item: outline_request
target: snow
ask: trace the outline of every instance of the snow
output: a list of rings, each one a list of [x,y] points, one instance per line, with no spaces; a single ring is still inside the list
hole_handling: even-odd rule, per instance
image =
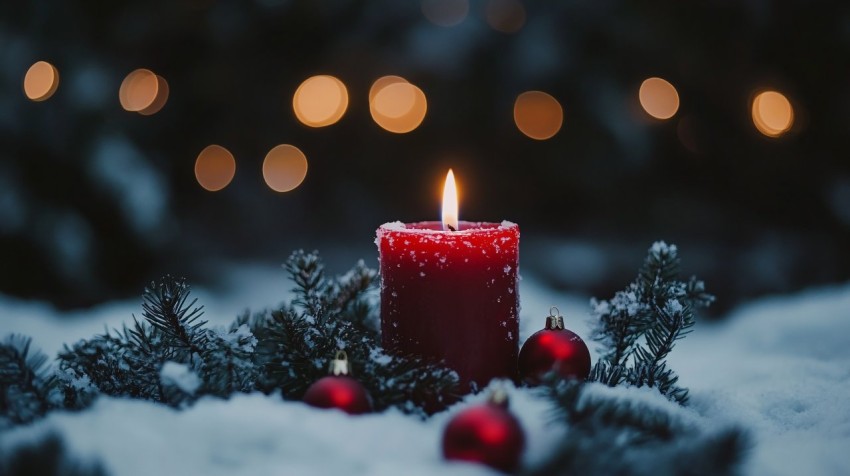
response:
[[[242,324],[236,329],[232,331],[228,331],[224,328],[216,329],[217,334],[224,340],[232,345],[240,344],[237,348],[240,350],[247,352],[251,352],[257,344],[257,339],[246,324]]]
[[[810,291],[791,297],[775,297],[748,304],[731,313],[728,320],[718,325],[698,325],[671,355],[669,362],[679,372],[682,384],[691,388],[693,409],[698,413],[727,421],[739,422],[751,431],[756,443],[748,464],[752,474],[850,474],[850,378],[850,285]]]
[[[202,382],[200,378],[190,369],[188,365],[171,361],[167,361],[163,365],[160,371],[160,378],[163,384],[169,384],[174,385],[187,394],[194,394],[197,389],[201,386]]]
[[[669,245],[663,241],[658,241],[654,242],[650,249],[651,253],[662,254],[660,253],[668,254],[672,254],[677,252],[677,245]]]
[[[486,231],[495,230],[499,230],[518,229],[518,224],[504,220],[498,223],[486,222],[474,222],[460,221],[460,229],[452,231],[447,231],[443,229],[439,222],[421,222],[406,224],[399,221],[395,221],[382,224],[379,228],[375,243],[378,244],[385,232],[392,232],[403,233],[407,235],[428,235],[435,239],[439,239],[447,235],[462,235],[479,234]]]
[[[403,222],[399,221],[395,221],[393,222],[389,222],[382,225],[381,226],[382,229],[396,231],[401,231],[406,230],[406,226]]]
[[[282,400],[279,395],[238,395],[226,401],[207,397],[181,411],[145,402],[101,397],[91,409],[77,413],[55,412],[39,422],[0,434],[0,447],[7,448],[37,438],[52,430],[63,435],[73,453],[98,458],[112,475],[184,474],[227,475],[284,474],[312,475],[335,474],[370,475],[478,475],[499,474],[479,465],[443,462],[440,452],[441,434],[449,418],[457,412],[486,398],[481,393],[426,421],[394,411],[355,417]],[[733,425],[747,429],[754,443],[743,468],[746,475],[817,475],[850,474],[850,337],[850,284],[759,300],[742,306],[718,323],[699,322],[690,336],[679,343],[669,361],[691,392],[691,406],[681,409],[649,389],[611,389],[593,384],[588,391],[662,407],[688,423],[712,432]],[[55,353],[63,340],[69,342],[127,321],[132,311],[138,313],[139,299],[108,304],[84,312],[60,313],[47,305],[0,298],[3,333],[11,331],[33,335],[37,345]],[[196,292],[214,324],[225,324],[249,303],[255,309],[275,304],[287,286],[280,271],[255,268],[235,272],[231,289]],[[547,288],[533,276],[525,275],[519,287],[522,299],[521,340],[543,327],[550,307],[557,306],[569,328],[587,339],[591,309],[587,297],[562,294]],[[510,393],[511,407],[527,432],[526,464],[544,460],[565,429],[551,424],[548,404],[529,391],[498,382]],[[191,384],[190,370],[166,366],[162,374],[179,385]],[[590,344],[593,360],[597,358],[595,346]]]
[[[298,402],[284,402],[280,396],[239,395],[229,400],[203,399],[190,408],[181,411],[137,401],[107,398],[101,399],[88,412],[53,414],[42,424],[17,430],[11,436],[17,441],[34,440],[47,425],[73,437],[68,440],[71,451],[79,455],[99,458],[113,475],[184,474],[225,475],[290,474],[302,476],[335,474],[404,475],[431,475],[440,472],[457,475],[489,475],[492,471],[475,465],[443,462],[440,451],[440,436],[448,418],[457,411],[437,416],[426,422],[393,410],[382,414],[353,417],[336,410],[319,410]],[[560,433],[554,425],[545,425],[547,408],[541,401],[513,390],[511,406],[529,422],[529,456],[542,457]]]

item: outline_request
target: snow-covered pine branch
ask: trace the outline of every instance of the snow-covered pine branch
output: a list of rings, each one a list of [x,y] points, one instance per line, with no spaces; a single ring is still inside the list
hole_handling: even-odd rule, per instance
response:
[[[14,334],[8,336],[0,345],[0,429],[19,424],[27,423],[39,417],[54,407],[55,403],[51,397],[56,385],[56,380],[48,364],[48,357],[41,352],[32,350],[30,338]]]
[[[663,408],[646,395],[641,399],[594,384],[585,384],[570,380],[550,380],[541,387],[541,393],[553,402],[556,422],[567,426],[567,431],[548,459],[524,472],[525,476],[564,476],[577,474],[651,476],[662,474],[703,475],[735,475],[749,448],[749,439],[743,431],[734,427],[709,431],[685,423],[677,416]]]
[[[715,298],[706,293],[703,282],[693,277],[687,282],[678,280],[680,264],[677,247],[660,241],[652,245],[635,281],[629,284],[625,290],[617,292],[612,299],[605,301],[591,300],[593,314],[599,319],[592,338],[602,345],[602,358],[595,364],[589,379],[614,386],[624,381],[637,387],[646,386],[657,388],[663,395],[681,404],[687,403],[688,391],[676,385],[678,378],[674,372],[667,367],[665,360],[677,342],[688,334],[695,321],[695,310],[709,305]]]
[[[44,355],[30,351],[30,339],[12,335],[0,345],[0,422],[2,427],[29,422],[56,408],[75,410],[87,408],[100,394],[147,400],[182,408],[205,396],[227,398],[236,393],[280,391],[285,399],[300,399],[309,385],[327,374],[327,362],[339,348],[347,351],[356,375],[373,396],[376,410],[392,407],[423,416],[446,407],[457,399],[458,375],[436,363],[410,357],[385,355],[380,347],[377,306],[373,296],[378,274],[360,262],[342,277],[328,278],[318,253],[294,252],[284,266],[295,285],[293,301],[273,310],[241,315],[227,329],[211,328],[201,317],[204,311],[190,295],[190,288],[182,278],[167,276],[145,288],[142,319],[132,318],[132,324],[65,347],[58,355],[58,369],[48,368]]]

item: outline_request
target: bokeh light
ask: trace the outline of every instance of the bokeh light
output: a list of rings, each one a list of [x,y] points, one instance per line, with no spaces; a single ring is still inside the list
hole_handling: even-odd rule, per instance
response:
[[[644,110],[651,116],[657,119],[665,120],[674,116],[678,110],[680,102],[678,92],[672,84],[661,78],[654,77],[644,80],[639,89],[639,101]]]
[[[263,163],[263,176],[266,183],[270,188],[278,192],[287,192],[296,188],[302,183],[306,176],[308,165],[306,157],[302,151],[296,147],[288,144],[284,144],[274,147],[266,156]]]
[[[375,81],[370,89],[370,112],[375,122],[381,127],[388,131],[395,133],[407,133],[417,128],[422,122],[427,112],[427,100],[423,91],[400,76],[384,76]]]
[[[170,90],[167,81],[162,76],[156,75],[157,83],[157,93],[153,101],[146,107],[138,111],[140,115],[152,115],[160,111],[165,105],[168,99]]]
[[[376,93],[375,98],[372,102],[376,111],[382,115],[391,118],[399,118],[404,116],[412,110],[416,101],[416,87],[406,82],[395,82],[382,88]]]
[[[123,81],[119,89],[119,100],[121,105],[125,110],[133,112],[138,112],[150,107],[156,101],[159,90],[159,81],[156,75],[151,71],[147,69],[137,69],[128,74]]]
[[[349,99],[346,87],[339,79],[328,75],[317,75],[306,79],[297,89],[293,97],[293,110],[299,121],[310,127],[324,127],[338,122],[347,110]]]
[[[769,137],[779,137],[790,129],[794,121],[794,112],[791,104],[787,97],[776,91],[765,91],[758,94],[754,99],[752,105],[752,117],[755,127],[763,134]]]
[[[37,102],[47,100],[55,93],[58,88],[59,80],[59,74],[57,69],[51,64],[45,61],[38,61],[31,66],[26,73],[24,79],[24,91],[26,96],[31,100]]]
[[[563,110],[561,105],[553,96],[541,91],[527,91],[518,96],[514,105],[514,118],[516,125],[521,132],[532,139],[545,140],[554,136],[561,129],[563,122]]]
[[[198,156],[195,163],[195,175],[198,182],[204,189],[214,192],[221,190],[228,186],[234,177],[235,174],[236,164],[234,157],[226,148],[214,144],[206,147]]]
[[[526,19],[526,12],[524,6],[517,0],[489,0],[485,8],[485,17],[487,22],[490,27],[497,31],[505,33],[516,33],[524,26]]]
[[[469,4],[468,0],[422,0],[421,6],[424,16],[430,21],[438,26],[449,27],[454,26],[462,22],[468,14],[469,10]]]
[[[376,94],[385,87],[391,84],[400,82],[407,83],[408,81],[404,78],[400,76],[392,75],[386,75],[388,76],[383,76],[374,81],[374,82],[370,88],[369,95],[369,100],[370,104],[373,102]]]

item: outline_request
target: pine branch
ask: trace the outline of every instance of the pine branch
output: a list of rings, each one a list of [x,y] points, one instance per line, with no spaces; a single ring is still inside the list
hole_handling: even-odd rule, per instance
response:
[[[448,368],[426,362],[420,358],[412,356],[401,357],[387,355],[377,348],[373,348],[365,363],[362,373],[357,375],[373,396],[375,408],[379,411],[391,407],[396,407],[407,413],[416,414],[423,418],[446,408],[460,399],[459,378],[456,372]]]
[[[296,286],[294,290],[296,298],[292,303],[304,309],[308,316],[317,317],[325,306],[322,297],[326,293],[327,285],[324,274],[324,266],[317,252],[307,253],[302,250],[297,250],[291,254],[283,266]]]
[[[624,291],[617,292],[611,301],[598,301],[594,299],[590,302],[594,313],[599,319],[599,323],[593,334],[593,339],[601,343],[606,348],[604,358],[614,366],[623,365],[625,361],[631,354],[637,341],[647,326],[647,310],[646,305],[637,300],[640,290],[634,283]]]
[[[376,336],[379,325],[378,315],[372,311],[377,308],[377,294],[371,302],[368,295],[374,290],[378,280],[378,274],[376,270],[367,267],[363,261],[359,260],[349,272],[335,279],[331,285],[329,293],[333,307],[339,310],[339,318],[349,322],[356,327],[359,332],[368,333]]]
[[[613,364],[603,359],[600,359],[595,363],[587,380],[589,381],[602,383],[610,387],[615,387],[624,381],[627,369],[621,365]]]
[[[51,400],[51,392],[55,386],[56,382],[47,363],[47,356],[40,352],[31,350],[31,338],[13,334],[6,337],[0,345],[0,428],[13,424],[27,423],[43,415],[55,405]]]
[[[654,242],[650,248],[647,256],[639,272],[638,279],[639,288],[646,293],[652,292],[652,294],[660,298],[666,297],[664,295],[668,289],[666,283],[675,282],[679,272],[680,260],[678,256],[678,249],[676,245],[667,245],[664,241]]]
[[[198,331],[207,321],[198,321],[203,314],[203,306],[195,307],[197,298],[186,304],[190,294],[190,289],[183,278],[175,278],[167,275],[158,282],[152,282],[143,295],[143,316],[147,322],[176,343],[173,345],[186,347],[192,354],[201,352],[202,348],[206,343],[206,335]]]
[[[586,387],[578,381],[562,380],[549,380],[541,389],[541,393],[554,403],[554,415],[560,420],[569,425],[571,429],[577,429],[591,433],[602,427],[630,430],[629,437],[634,443],[653,439],[669,440],[676,430],[676,423],[665,413],[642,404],[586,394]]]
[[[66,346],[59,356],[60,378],[64,383],[65,405],[70,408],[83,408],[89,405],[97,394],[102,394],[165,402],[158,372],[163,362],[175,359],[178,351],[162,344],[167,341],[157,329],[147,327],[134,319],[134,328],[112,333],[108,331],[87,341],[81,341],[70,347]]]
[[[692,277],[687,283],[677,280],[680,262],[677,246],[657,242],[652,245],[635,281],[609,301],[592,301],[593,312],[599,320],[593,338],[603,344],[603,361],[596,364],[589,379],[613,386],[625,382],[635,386],[647,386],[656,388],[670,399],[682,404],[687,403],[688,391],[677,386],[678,378],[672,370],[667,367],[665,360],[677,342],[689,333],[695,322],[695,309],[709,305],[715,298],[706,293],[702,282]]]
[[[327,362],[339,348],[346,350],[361,380],[372,395],[378,410],[393,406],[407,412],[422,415],[443,409],[455,400],[458,382],[457,375],[444,367],[415,358],[384,355],[379,344],[376,283],[377,273],[360,262],[346,274],[330,279],[325,277],[324,267],[318,254],[299,251],[292,254],[284,266],[295,285],[295,299],[274,311],[255,314],[243,313],[226,329],[209,329],[200,318],[203,312],[184,280],[167,276],[149,286],[144,292],[142,319],[133,318],[132,324],[65,347],[59,355],[59,371],[55,374],[64,400],[56,405],[69,409],[86,409],[100,394],[142,399],[182,408],[205,395],[226,398],[235,393],[258,391],[269,393],[280,389],[286,399],[300,399],[310,384],[327,374]]]
[[[706,308],[712,304],[715,300],[715,296],[708,294],[705,290],[704,281],[698,280],[695,276],[691,276],[687,283],[684,291],[684,295],[681,299],[686,305],[693,309]]]
[[[315,336],[311,324],[302,316],[291,309],[284,308],[270,313],[269,315],[257,320],[252,330],[258,341],[257,349],[255,353],[255,363],[261,370],[259,388],[267,394],[275,389],[282,389],[284,395],[299,399],[310,383],[323,375],[322,367],[313,354],[313,344]]]
[[[107,476],[101,464],[88,462],[84,463],[71,458],[63,442],[57,434],[51,433],[36,442],[22,444],[0,453],[0,474],[8,476]]]
[[[204,383],[200,393],[213,395],[225,398],[234,393],[241,393],[253,391],[258,372],[254,369],[253,360],[253,355],[257,340],[245,323],[236,328],[222,332],[209,331],[208,344],[201,354],[203,365],[201,376]]]
[[[360,262],[350,271],[341,277],[327,279],[324,275],[324,266],[316,253],[294,252],[284,266],[296,286],[293,291],[296,297],[290,306],[253,319],[251,329],[258,339],[255,363],[263,370],[258,379],[260,388],[267,392],[277,388],[282,389],[285,398],[300,399],[311,383],[326,375],[327,362],[337,349],[346,350],[354,368],[356,378],[360,379],[373,398],[376,410],[394,406],[406,412],[424,414],[446,408],[457,391],[457,376],[446,368],[426,363],[419,359],[387,356],[380,350],[377,320],[377,305],[369,300],[377,281],[377,273]]]
[[[590,393],[586,384],[549,378],[539,390],[551,402],[556,420],[568,426],[568,431],[547,460],[535,467],[527,469],[523,474],[538,476],[551,475],[608,474],[648,476],[657,474],[714,475],[735,474],[747,448],[747,436],[735,427],[716,434],[705,434],[695,427],[685,424],[661,409],[642,403]]]

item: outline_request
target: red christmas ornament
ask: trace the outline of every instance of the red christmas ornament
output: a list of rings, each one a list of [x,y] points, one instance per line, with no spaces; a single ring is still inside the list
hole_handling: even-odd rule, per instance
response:
[[[370,396],[363,386],[349,375],[349,365],[346,353],[340,349],[330,366],[330,375],[322,378],[311,385],[304,395],[303,401],[312,406],[320,408],[336,408],[344,411],[349,414],[360,414],[372,412],[372,401]]]
[[[508,410],[507,394],[503,391],[498,390],[491,395],[487,403],[466,409],[454,416],[444,431],[442,447],[444,457],[449,460],[461,460],[481,463],[505,472],[511,472],[517,468],[525,443],[524,433],[518,421]]]
[[[544,375],[552,371],[565,378],[575,378],[583,381],[589,376],[591,365],[590,353],[584,341],[576,334],[564,328],[564,321],[557,308],[553,307],[550,311],[550,315],[546,319],[545,328],[535,333],[527,339],[519,353],[518,366],[520,377],[523,381],[531,385],[536,385],[540,383]]]

